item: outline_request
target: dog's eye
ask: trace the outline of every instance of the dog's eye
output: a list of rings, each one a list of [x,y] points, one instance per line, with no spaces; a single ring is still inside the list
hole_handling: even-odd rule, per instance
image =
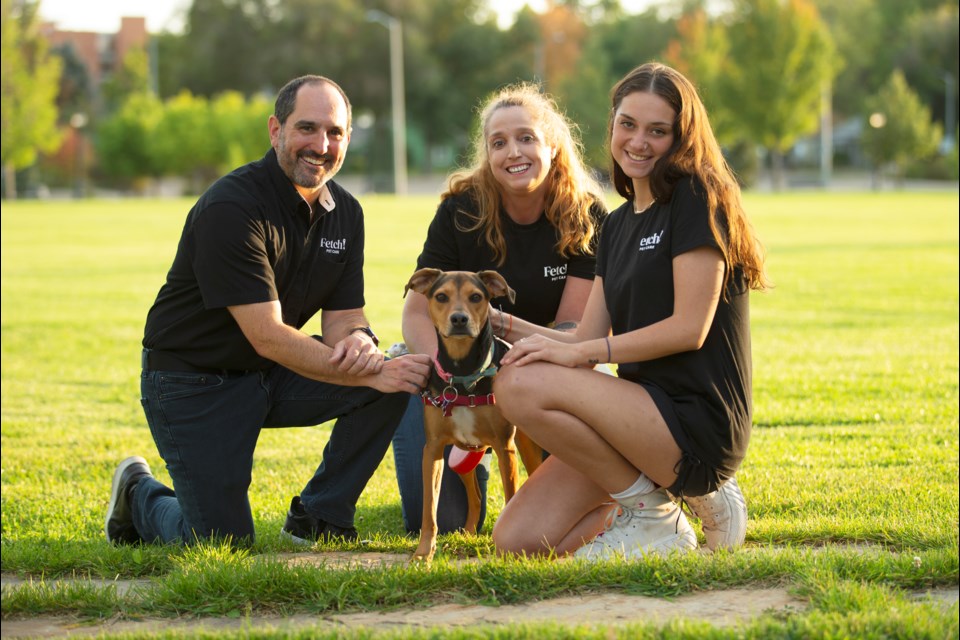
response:
[[[443,293],[438,293],[435,297],[436,302],[445,303],[447,302],[449,298],[448,298],[447,294]]]
[[[483,298],[481,294],[477,293],[474,293],[470,295],[469,299],[471,303],[477,303],[482,302]]]

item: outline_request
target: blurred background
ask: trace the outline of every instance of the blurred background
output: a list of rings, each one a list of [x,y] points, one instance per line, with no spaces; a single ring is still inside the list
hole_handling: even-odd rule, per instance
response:
[[[439,193],[445,173],[464,161],[479,101],[498,86],[521,79],[540,83],[579,126],[588,160],[602,178],[608,167],[605,139],[610,87],[626,72],[645,61],[659,60],[679,69],[698,85],[724,150],[746,188],[773,190],[804,188],[900,188],[906,184],[956,188],[958,176],[957,144],[958,2],[938,0],[543,0],[531,3],[479,0],[173,0],[150,2],[151,19],[135,13],[136,2],[119,3],[115,12],[77,2],[2,0],[2,194],[4,199],[197,195],[222,173],[261,156],[269,147],[266,124],[277,89],[292,77],[312,72],[328,76],[342,85],[354,104],[354,138],[339,180],[357,193]],[[99,18],[87,28],[67,23],[64,4]]]

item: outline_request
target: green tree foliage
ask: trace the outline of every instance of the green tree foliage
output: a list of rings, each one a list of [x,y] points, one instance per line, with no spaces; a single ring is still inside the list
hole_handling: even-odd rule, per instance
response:
[[[163,102],[150,92],[139,92],[129,96],[118,110],[101,122],[97,147],[102,172],[117,181],[117,186],[128,187],[148,178],[167,176],[184,176],[190,179],[190,191],[200,192],[220,175],[262,156],[270,146],[267,121],[273,110],[273,103],[260,95],[246,100],[239,92],[226,92],[210,99],[185,91]]]
[[[109,113],[120,107],[129,96],[151,92],[149,58],[147,52],[142,48],[130,49],[123,59],[120,69],[104,82],[102,88],[104,112]]]
[[[671,17],[663,17],[655,10],[651,9],[635,15],[627,15],[619,7],[605,3],[603,7],[595,5],[593,9],[598,21],[590,25],[583,46],[583,51],[576,65],[567,71],[567,75],[555,83],[554,91],[562,105],[566,105],[571,119],[580,125],[587,161],[599,171],[608,171],[610,165],[606,140],[610,90],[614,83],[633,68],[650,60],[662,59],[669,42],[676,32],[676,20]]]
[[[661,60],[670,40],[676,36],[676,20],[671,17],[664,17],[656,10],[650,9],[637,15],[625,16],[597,26],[592,29],[603,42],[610,60],[610,73],[612,80],[611,84],[639,65],[650,61]]]
[[[697,88],[710,115],[711,125],[720,143],[734,143],[743,137],[737,129],[738,121],[733,112],[737,108],[721,99],[725,64],[729,58],[730,45],[725,27],[721,22],[710,19],[706,10],[701,7],[696,7],[679,17],[677,24],[677,37],[669,42],[665,55],[666,62],[684,74]]]
[[[278,58],[275,49],[286,50],[294,45],[316,56],[318,43],[305,40],[290,42],[274,31],[271,4],[266,0],[192,0],[185,18],[185,32],[181,37],[162,37],[158,47],[160,53],[159,92],[162,97],[169,97],[185,89],[196,95],[209,97],[224,90],[236,90],[248,94],[271,87],[267,83],[269,65]],[[300,14],[302,22],[317,22],[303,17],[319,15],[310,11]]]
[[[227,172],[241,165],[260,158],[270,147],[267,123],[269,117],[273,112],[273,103],[262,95],[257,95],[247,100],[239,92],[229,91],[218,95],[209,103],[212,121],[217,130],[219,151],[216,169],[219,174]]]
[[[945,114],[945,91],[951,89],[953,101],[957,104],[957,87],[960,76],[960,9],[956,3],[943,5],[933,10],[911,15],[907,21],[902,42],[894,62],[895,67],[902,69],[905,77],[923,102],[930,106],[933,118],[943,121]],[[947,75],[952,80],[947,82]]]
[[[137,93],[129,96],[117,111],[100,123],[96,145],[100,172],[127,186],[136,179],[160,175],[160,165],[153,152],[153,144],[157,127],[163,115],[163,107],[156,95],[149,93]]]
[[[205,98],[193,96],[189,91],[184,91],[165,102],[155,129],[150,148],[154,166],[159,174],[189,176],[192,181],[190,187],[193,192],[199,191],[216,177],[224,152],[224,141],[215,127],[209,102]]]
[[[50,54],[47,41],[38,34],[37,3],[20,0],[2,0],[2,54],[2,74],[0,142],[6,197],[16,198],[16,170],[33,165],[39,153],[53,151],[58,147],[62,136],[57,127],[58,113],[56,103],[61,72],[61,59]]]
[[[609,93],[612,82],[609,73],[610,63],[607,52],[598,39],[589,39],[583,54],[578,63],[574,73],[567,76],[558,87],[557,92],[566,108],[567,115],[578,127],[587,163],[599,170],[608,171],[611,167],[606,138],[610,103]]]
[[[896,69],[882,89],[866,100],[867,116],[861,141],[864,151],[878,171],[891,164],[898,180],[902,178],[905,170],[910,163],[934,155],[943,132],[940,126],[932,122],[930,110],[909,86],[902,72]]]
[[[944,73],[951,73],[957,79],[958,57],[958,3],[954,0],[814,0],[836,43],[838,60],[843,63],[833,89],[834,112],[840,116],[856,115],[862,112],[866,98],[875,93],[888,79],[892,69],[901,68],[909,82],[927,104],[931,105],[935,117],[942,120],[945,88]],[[957,90],[954,82],[954,99]]]
[[[727,37],[730,44],[729,57],[721,72],[718,97],[728,104],[737,129],[750,139],[766,148],[771,155],[775,188],[782,188],[785,184],[783,156],[799,138],[818,130],[822,91],[832,80],[835,70],[832,41],[815,8],[808,0],[736,0],[727,28]]]

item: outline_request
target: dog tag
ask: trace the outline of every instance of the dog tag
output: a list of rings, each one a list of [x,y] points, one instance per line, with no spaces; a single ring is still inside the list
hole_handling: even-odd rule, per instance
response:
[[[485,450],[470,451],[462,449],[454,445],[451,449],[448,459],[448,466],[455,472],[462,475],[467,473],[476,467],[485,454]]]

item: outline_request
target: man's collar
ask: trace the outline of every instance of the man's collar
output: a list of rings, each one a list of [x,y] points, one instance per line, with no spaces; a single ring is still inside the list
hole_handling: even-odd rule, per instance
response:
[[[336,206],[336,202],[331,193],[327,182],[325,183],[319,193],[317,200],[318,204],[327,212],[332,212]]]

